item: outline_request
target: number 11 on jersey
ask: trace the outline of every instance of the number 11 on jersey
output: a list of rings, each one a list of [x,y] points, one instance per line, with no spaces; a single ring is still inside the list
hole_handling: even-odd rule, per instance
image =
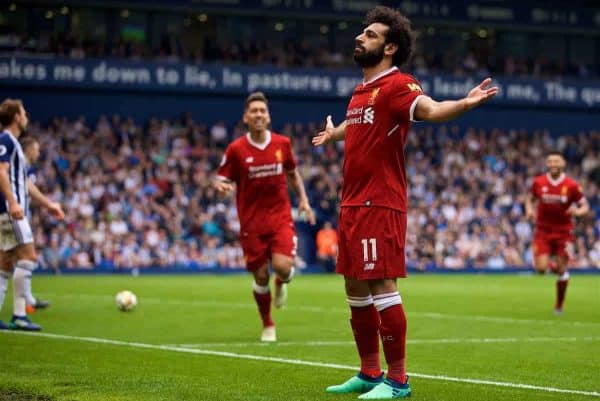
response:
[[[365,265],[363,270],[373,270],[375,267],[375,263],[377,259],[377,243],[376,238],[366,238],[361,240],[363,247],[363,254]]]

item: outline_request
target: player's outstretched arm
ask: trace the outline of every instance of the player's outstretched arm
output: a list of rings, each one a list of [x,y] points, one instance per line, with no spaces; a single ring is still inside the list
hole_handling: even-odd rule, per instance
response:
[[[344,140],[346,132],[346,121],[344,121],[337,127],[334,126],[331,115],[328,115],[326,119],[326,124],[325,129],[317,134],[317,136],[313,137],[312,142],[314,146],[320,146],[326,144]]]
[[[221,196],[225,196],[233,192],[234,188],[234,182],[225,177],[221,176],[217,176],[213,182],[213,186]]]
[[[287,171],[288,180],[295,193],[296,193],[299,199],[298,212],[304,215],[311,225],[316,225],[316,219],[307,197],[302,179],[299,172],[297,168]]]
[[[571,208],[566,212],[573,216],[577,217],[581,217],[589,213],[590,209],[589,203],[585,197],[582,197],[577,204],[577,206]]]
[[[445,101],[438,102],[428,97],[424,97],[419,100],[415,108],[414,115],[415,119],[420,121],[439,122],[449,121],[456,118],[462,114],[486,102],[498,93],[498,87],[488,87],[493,79],[487,78],[480,84],[471,90],[465,98],[459,100]]]
[[[34,183],[28,179],[27,182],[27,189],[30,194],[33,201],[38,204],[45,208],[56,218],[60,220],[64,219],[65,216],[61,206],[59,203],[51,201],[48,197],[44,195]]]
[[[14,195],[12,189],[9,176],[9,170],[10,166],[8,162],[0,162],[0,191],[4,197],[6,199],[9,213],[12,218],[18,220],[23,219],[24,215],[24,211],[16,200]]]

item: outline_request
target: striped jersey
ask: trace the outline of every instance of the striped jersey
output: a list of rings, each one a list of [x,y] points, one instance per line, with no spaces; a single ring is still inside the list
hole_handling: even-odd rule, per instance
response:
[[[25,213],[27,214],[30,203],[29,194],[26,185],[28,166],[24,153],[20,144],[16,138],[9,131],[3,131],[0,135],[0,162],[4,162],[9,163],[9,178],[13,194]],[[0,214],[8,213],[8,202],[0,192]]]

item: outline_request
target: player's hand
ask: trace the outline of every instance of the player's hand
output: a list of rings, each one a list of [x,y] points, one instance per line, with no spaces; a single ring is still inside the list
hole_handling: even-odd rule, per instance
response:
[[[333,142],[334,126],[331,115],[328,115],[326,119],[326,124],[325,129],[317,134],[317,136],[313,137],[312,142],[314,146],[320,146],[328,143]]]
[[[535,221],[536,216],[534,211],[527,211],[526,214],[526,219],[530,220],[531,221]]]
[[[24,218],[24,212],[22,208],[19,204],[19,203],[13,200],[13,201],[9,203],[8,208],[9,206],[9,213],[12,219],[16,220],[20,220]]]
[[[578,217],[580,216],[578,209],[573,207],[574,208],[569,208],[566,212],[569,216]]]
[[[56,202],[51,202],[48,206],[47,208],[51,215],[55,217],[55,218],[59,220],[63,220],[65,217],[65,215],[60,204]]]
[[[218,180],[214,182],[214,187],[220,195],[227,195],[233,191],[234,187],[232,182],[227,180]]]
[[[307,200],[300,202],[298,208],[298,213],[300,214],[304,213],[305,216],[308,221],[311,225],[315,225],[316,223],[316,219],[314,213]]]
[[[471,90],[465,99],[468,109],[476,107],[485,102],[489,100],[493,97],[498,93],[498,87],[488,87],[492,81],[492,79],[488,77],[483,81],[476,87]]]

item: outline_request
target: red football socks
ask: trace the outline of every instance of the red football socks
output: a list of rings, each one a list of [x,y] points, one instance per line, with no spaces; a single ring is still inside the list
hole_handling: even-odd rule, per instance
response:
[[[381,371],[379,349],[379,315],[373,304],[362,307],[351,307],[351,319],[350,321],[361,362],[361,373],[374,378],[381,376]]]
[[[556,282],[557,298],[555,309],[562,309],[565,297],[568,284],[569,280],[563,280],[560,279]]]
[[[253,294],[258,307],[259,312],[263,323],[263,327],[275,326],[271,316],[271,303],[272,299],[270,291],[264,294],[260,294],[253,290]]]
[[[402,304],[395,304],[380,311],[381,323],[379,330],[381,337],[386,361],[388,365],[388,370],[387,377],[393,380],[401,383],[405,383],[407,379],[406,372],[406,341],[407,323]]]

